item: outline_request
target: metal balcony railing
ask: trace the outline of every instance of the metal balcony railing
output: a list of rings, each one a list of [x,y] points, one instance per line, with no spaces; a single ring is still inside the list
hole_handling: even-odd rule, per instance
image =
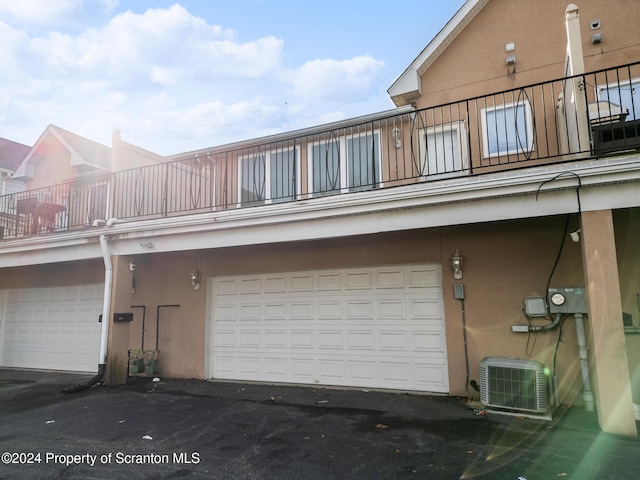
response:
[[[0,238],[15,238],[47,233],[76,229],[91,225],[95,219],[104,217],[108,209],[107,203],[110,180],[110,175],[103,175],[21,192],[8,195],[0,196]]]
[[[95,218],[150,219],[304,200],[346,193],[393,187],[466,175],[472,175],[615,154],[640,148],[640,62],[619,67],[551,81],[419,110],[402,110],[210,149],[175,157],[165,163],[115,172],[110,175],[0,197],[0,233],[7,238],[71,229],[91,224]]]

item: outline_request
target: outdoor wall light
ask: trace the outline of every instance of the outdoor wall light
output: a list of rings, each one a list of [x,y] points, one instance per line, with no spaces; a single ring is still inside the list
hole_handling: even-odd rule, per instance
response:
[[[463,257],[459,255],[459,253],[457,249],[456,250],[454,255],[451,259],[451,263],[453,270],[453,277],[457,280],[462,279],[462,261]]]
[[[191,284],[195,291],[200,289],[199,274],[199,273],[194,270],[189,275],[190,280]]]
[[[576,243],[580,241],[580,229],[570,233],[571,238],[573,242],[577,242]]]
[[[403,145],[402,144],[400,140],[400,131],[398,127],[394,127],[396,128],[393,128],[392,133],[393,138],[395,141],[395,148],[399,148]]]

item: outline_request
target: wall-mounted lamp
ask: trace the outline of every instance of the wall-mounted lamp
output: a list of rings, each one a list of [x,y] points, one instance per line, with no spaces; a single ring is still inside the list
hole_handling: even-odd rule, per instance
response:
[[[195,291],[200,289],[199,274],[199,273],[194,270],[189,275],[190,280],[191,284]]]
[[[506,58],[505,63],[506,61],[506,65],[515,65],[516,61],[516,56],[514,55],[508,55]]]
[[[603,39],[602,33],[591,34],[591,43],[594,44],[598,44],[602,42],[602,37]]]
[[[580,241],[580,229],[570,233],[570,236],[573,242],[577,242],[576,243]]]
[[[456,280],[462,279],[462,261],[463,257],[459,255],[459,253],[457,249],[456,250],[454,255],[451,259],[451,263],[453,270],[453,275]]]
[[[394,127],[392,131],[392,135],[394,140],[395,140],[395,148],[399,148],[403,145],[402,144],[400,140],[400,131],[398,127]]]

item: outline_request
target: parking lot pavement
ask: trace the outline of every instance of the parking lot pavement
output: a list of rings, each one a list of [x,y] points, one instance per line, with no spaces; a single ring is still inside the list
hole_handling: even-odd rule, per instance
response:
[[[100,387],[67,396],[61,393],[63,387],[88,380],[86,376],[0,369],[0,479],[44,478],[99,479],[137,478],[290,479],[456,479],[461,478],[530,480],[558,478],[593,479],[640,478],[640,462],[636,461],[640,440],[610,436],[599,431],[595,414],[576,409],[562,409],[555,412],[553,422],[489,413],[470,407],[464,399],[399,393],[183,380],[133,378],[126,386]]]

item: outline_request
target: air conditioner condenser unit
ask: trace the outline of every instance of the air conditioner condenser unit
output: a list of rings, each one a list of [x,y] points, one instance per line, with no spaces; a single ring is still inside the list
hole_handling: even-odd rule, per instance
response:
[[[546,368],[541,362],[512,358],[488,357],[481,361],[480,368],[480,396],[481,402],[484,406],[517,411],[540,413],[546,413],[548,405]]]

